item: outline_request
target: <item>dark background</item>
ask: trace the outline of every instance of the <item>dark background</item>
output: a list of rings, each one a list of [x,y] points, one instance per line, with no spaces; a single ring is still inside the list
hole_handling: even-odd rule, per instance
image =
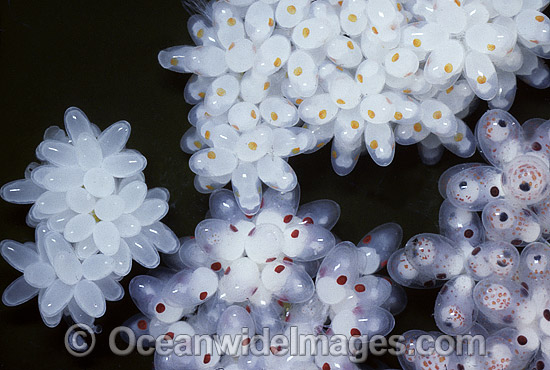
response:
[[[193,190],[193,175],[188,167],[188,156],[179,149],[179,139],[188,127],[186,116],[190,107],[183,100],[183,90],[188,77],[164,70],[157,63],[157,51],[170,46],[190,43],[186,26],[187,14],[178,0],[91,1],[71,0],[0,0],[0,169],[0,184],[22,177],[26,165],[35,159],[34,152],[46,128],[52,125],[63,125],[63,113],[68,106],[78,106],[102,129],[119,120],[129,120],[133,130],[128,146],[138,150],[149,159],[145,173],[149,187],[163,186],[171,190],[170,211],[164,221],[180,236],[191,235],[197,223],[203,219],[208,206],[208,197]],[[437,219],[441,199],[437,190],[437,178],[450,166],[465,161],[446,152],[440,164],[429,168],[421,164],[415,147],[398,146],[395,161],[387,168],[379,168],[367,157],[363,157],[352,174],[346,177],[338,177],[331,168],[328,146],[314,154],[291,159],[290,163],[297,172],[304,202],[325,198],[336,200],[342,206],[342,216],[334,231],[345,240],[357,241],[372,228],[384,222],[394,221],[403,225],[405,241],[419,232],[438,232]],[[96,321],[104,327],[93,354],[83,359],[74,359],[64,350],[63,339],[67,325],[63,322],[55,329],[48,328],[41,322],[36,299],[16,308],[0,307],[0,368],[85,369],[151,369],[152,359],[135,354],[119,358],[108,351],[108,332],[138,311],[127,294],[122,301],[108,304],[106,316]],[[432,314],[436,291],[409,291],[409,304],[405,312],[397,317],[396,334],[412,329],[435,330]],[[522,122],[533,117],[550,118],[550,93],[533,89],[521,83],[512,113]],[[25,217],[28,207],[2,203],[0,207],[0,239],[34,240],[33,230],[26,226]],[[21,274],[2,260],[0,264],[0,291]],[[487,108],[484,102],[467,121],[471,128]],[[126,288],[131,276],[144,271],[136,266],[122,282]],[[467,161],[481,161],[477,155]],[[384,358],[395,366],[395,359]]]

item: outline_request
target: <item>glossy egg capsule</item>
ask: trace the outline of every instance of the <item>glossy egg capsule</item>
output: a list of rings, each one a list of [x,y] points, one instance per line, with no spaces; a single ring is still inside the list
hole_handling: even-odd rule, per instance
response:
[[[411,288],[422,289],[428,289],[437,287],[442,285],[444,283],[436,279],[432,276],[424,272],[424,269],[418,269],[407,257],[405,248],[402,248],[395,251],[389,258],[387,268],[391,278],[400,285]]]
[[[335,246],[335,239],[332,233],[327,229],[319,225],[315,225],[311,218],[305,218],[306,222],[296,217],[294,222],[291,221],[286,227],[283,233],[285,241],[283,245],[282,252],[287,256],[298,261],[309,261],[318,260],[326,256]]]
[[[453,175],[449,180],[446,187],[446,197],[454,206],[473,211],[481,211],[487,203],[493,200],[502,198],[504,195],[502,189],[502,172],[493,166],[477,166],[467,168]]]
[[[546,243],[536,242],[528,245],[522,250],[519,271],[520,280],[530,287],[535,286],[547,286],[550,279],[550,246]]]
[[[149,328],[151,319],[146,316],[140,313],[139,313],[126,320],[123,326],[130,328],[134,333],[137,340],[139,337],[144,336],[150,335]],[[125,342],[129,343],[129,338],[126,332],[121,332],[121,337]],[[154,346],[154,343],[150,342],[146,339],[144,339],[144,347]]]
[[[475,281],[470,277],[466,275],[460,275],[448,281],[441,289],[436,300],[434,311],[434,315],[435,321],[439,329],[446,334],[453,335],[462,334],[468,332],[474,324],[477,316],[477,309],[473,301],[472,296],[473,290],[475,286]]]
[[[164,355],[157,351],[154,353],[154,368],[161,370],[168,370],[180,368],[199,369],[215,367],[220,362],[222,355],[217,346],[214,345],[214,340],[209,336],[201,336],[201,342],[199,346],[191,345],[188,347],[184,347],[180,341],[174,341],[174,350],[168,352],[168,355]],[[171,332],[165,337],[169,338],[173,335],[177,334]]]
[[[527,328],[505,328],[498,331],[489,336],[486,341],[486,345],[488,356],[482,359],[480,365],[483,366],[490,366],[494,363],[500,363],[504,368],[517,369],[524,368],[536,353],[539,347],[540,343],[539,339],[534,330],[526,327]]]
[[[522,126],[525,136],[525,151],[542,158],[548,162],[550,159],[550,122],[543,119],[532,119],[525,122]]]
[[[367,256],[366,263],[367,261],[366,268],[361,272],[364,274],[370,274],[375,273],[386,266],[391,255],[401,244],[403,232],[401,226],[395,223],[386,223],[375,228],[368,233],[357,243],[357,247]]]
[[[523,138],[523,132],[519,123],[512,115],[507,112],[497,109],[488,111],[481,117],[476,126],[476,134],[479,150],[488,162],[499,168],[504,168],[505,164],[511,161],[519,155],[524,154]]]
[[[531,207],[531,208],[536,215],[541,225],[544,236],[548,238],[548,236],[550,233],[550,198],[548,198],[536,204]]]
[[[550,362],[549,358],[541,351],[538,352],[531,361],[527,369],[532,370],[537,370],[544,369]]]
[[[295,304],[291,306],[286,316],[285,321],[292,324],[295,323],[306,323],[304,322],[313,323],[316,325],[323,326],[328,315],[329,306],[324,303],[319,299],[317,295],[314,295],[309,301],[299,304]]]
[[[330,306],[332,315],[336,314],[344,310],[352,310],[358,307],[380,306],[384,306],[392,294],[393,291],[391,282],[382,277],[374,275],[367,275],[359,278],[356,282],[352,289],[346,289],[345,299],[342,301]]]
[[[446,199],[447,197],[447,187],[449,183],[451,178],[456,174],[464,170],[469,168],[474,167],[484,166],[484,163],[464,163],[456,165],[449,168],[443,172],[438,181],[438,189],[441,196]]]
[[[403,334],[403,339],[399,342],[404,346],[404,350],[398,354],[398,358],[399,362],[403,369],[408,370],[416,370],[415,359],[419,355],[416,350],[416,346],[418,345],[418,338],[424,335],[428,335],[428,333],[424,331],[420,330],[409,330]]]
[[[425,138],[418,143],[418,151],[421,161],[426,165],[430,166],[435,164],[439,162],[444,152],[444,148],[442,144],[440,139],[434,134],[430,134]]]
[[[386,309],[394,315],[400,314],[406,308],[408,300],[406,291],[402,286],[388,277],[383,278],[391,284],[391,292],[389,296],[381,305],[381,307]]]
[[[241,345],[246,346],[250,342],[250,338],[254,336],[255,332],[255,324],[253,319],[249,312],[243,307],[236,305],[231,305],[225,309],[219,319],[216,332],[219,336],[228,335],[233,336],[245,333]]]
[[[464,258],[462,251],[456,247],[452,241],[438,234],[433,234],[426,233],[419,234],[411,238],[407,243],[405,247],[405,254],[408,260],[419,270],[424,274],[439,280],[447,280],[462,273]]]
[[[252,297],[259,287],[260,272],[255,262],[246,257],[245,257],[234,260],[225,270],[223,277],[220,278],[219,289],[221,298],[229,302],[243,302]]]
[[[170,323],[178,321],[184,314],[184,308],[180,306],[170,305],[162,298],[161,294],[164,283],[163,281],[154,277],[145,275],[141,275],[132,279],[130,283],[129,290],[131,296],[134,302],[143,314],[151,318],[155,318],[165,323]]]
[[[470,253],[474,247],[483,242],[485,237],[482,223],[479,215],[475,212],[460,208],[452,204],[449,200],[445,200],[441,205],[439,212],[439,223],[440,233],[455,242],[466,253]]]
[[[314,363],[312,367],[307,367],[308,370],[322,369],[324,366],[326,370],[327,369],[333,369],[354,370],[359,369],[358,365],[352,362],[350,356],[324,353],[318,349],[317,353],[314,357]],[[304,366],[300,364],[299,366]],[[320,347],[320,344],[317,346]]]
[[[195,237],[197,245],[201,248],[213,259],[228,260],[234,260],[243,254],[244,250],[244,239],[246,235],[238,232],[238,229],[227,221],[219,219],[207,219],[198,224],[195,230]]]
[[[494,240],[500,240],[511,243],[517,246],[525,243],[529,243],[537,240],[541,234],[541,227],[534,213],[526,209],[516,207],[504,200],[496,200],[487,204],[483,210],[482,217],[482,221],[487,233],[488,238]]]
[[[332,318],[331,327],[332,331],[336,334],[344,335],[348,337],[359,337],[366,336],[363,340],[374,335],[386,335],[393,329],[395,322],[393,315],[388,311],[382,308],[373,306],[369,307],[359,306],[352,310],[343,310],[338,313]]]
[[[450,356],[441,355],[434,350],[435,342],[442,333],[433,331],[434,332],[427,332],[420,330],[412,330],[404,333],[403,336],[404,340],[402,342],[405,348],[404,353],[398,355],[399,362],[403,369],[408,370],[437,370],[438,368],[449,369]]]
[[[516,158],[505,165],[502,177],[502,185],[508,201],[523,206],[528,206],[539,202],[547,198],[550,192],[550,171],[547,163],[539,157],[527,154]]]
[[[491,276],[496,276],[504,278],[514,278],[518,274],[520,257],[516,247],[509,243],[501,241],[487,241],[476,246],[468,256],[465,263],[465,267],[469,275],[478,281]]]
[[[341,212],[340,206],[335,201],[324,199],[326,200],[319,200],[301,205],[296,215],[303,220],[307,218],[311,218],[314,224],[325,228],[331,230],[339,219]]]
[[[530,294],[529,290],[517,282],[507,279],[503,279],[496,277],[489,277],[479,282],[475,287],[473,295],[475,304],[481,313],[487,317],[490,322],[501,325],[514,326],[531,323],[535,317],[535,308],[531,302]]]
[[[361,145],[356,145],[351,148],[337,138],[335,137],[332,143],[331,156],[331,163],[334,170],[339,176],[344,176],[350,173],[355,167],[358,162],[359,157],[361,153]],[[361,142],[357,143],[360,144]]]
[[[222,299],[219,293],[198,307],[195,315],[188,318],[189,321],[192,322],[198,332],[212,335],[216,333],[218,321],[222,314],[230,304],[226,300]]]
[[[163,256],[162,260],[170,269],[179,270],[187,267],[193,269],[203,266],[211,265],[216,262],[210,258],[200,247],[198,247],[193,237],[184,237],[180,239],[180,248],[178,252],[173,254]]]
[[[249,304],[245,306],[246,311],[250,311],[250,314],[254,321],[256,326],[256,332],[260,333],[265,328],[269,328],[272,333],[280,333],[284,331],[285,325],[285,321],[283,320],[285,308],[279,304],[273,305],[263,304],[251,301],[252,304]],[[289,314],[287,311],[286,318]]]
[[[314,295],[315,291],[314,283],[302,266],[295,264],[288,259],[277,260],[267,263],[261,273],[261,281],[265,288],[271,292],[276,297],[283,302],[300,303],[307,301]]]
[[[359,251],[353,243],[349,242],[341,242],[324,259],[318,271],[315,284],[317,294],[321,301],[327,304],[334,304],[338,303],[344,299],[346,294],[346,288],[351,289],[354,285],[360,273],[364,268],[366,256]]]
[[[457,130],[455,134],[450,136],[440,136],[438,137],[444,147],[454,154],[462,158],[469,158],[475,154],[476,150],[476,140],[473,133],[467,125],[461,120],[457,118]]]
[[[194,270],[188,269],[184,269],[173,275],[166,284],[163,293],[163,297],[171,304],[175,306],[188,307],[192,307],[201,304],[206,300],[213,296],[216,292],[218,287],[218,277],[216,273],[209,268],[205,267],[200,267]]]

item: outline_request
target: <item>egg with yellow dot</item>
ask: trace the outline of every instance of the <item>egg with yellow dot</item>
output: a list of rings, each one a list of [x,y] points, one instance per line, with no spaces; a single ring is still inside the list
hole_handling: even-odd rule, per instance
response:
[[[256,57],[254,61],[254,67],[255,72],[270,76],[276,72],[285,65],[291,53],[291,45],[289,40],[285,36],[279,35],[273,35],[264,42],[256,51]]]
[[[262,102],[259,108],[261,116],[268,123],[276,127],[291,127],[296,125],[299,119],[298,110],[291,102],[283,98],[275,97],[269,97]]]
[[[470,86],[477,96],[485,100],[491,100],[497,95],[499,87],[497,73],[494,65],[488,55],[476,51],[472,51],[466,56],[465,65],[465,73],[466,79]]]
[[[272,35],[275,25],[274,12],[273,8],[266,3],[259,1],[254,1],[248,8],[245,14],[244,25],[246,36],[256,45],[260,45],[268,38]]]
[[[344,109],[353,109],[358,106],[361,101],[361,90],[357,83],[349,76],[343,74],[339,76],[332,79],[328,87],[329,93],[333,101],[339,108]]]
[[[372,125],[367,125],[364,132],[365,143],[367,143],[367,150],[373,161],[380,166],[387,166],[392,162],[395,152],[395,140],[393,131],[388,124],[376,124]]]
[[[457,127],[457,119],[451,110],[444,104],[434,99],[428,99],[421,103],[421,116],[423,125],[436,135],[445,136],[450,136],[456,133]]]
[[[329,25],[321,19],[317,18],[309,18],[299,23],[292,31],[291,38],[294,44],[299,48],[303,50],[311,50],[316,49],[325,44],[332,35],[330,25]]]
[[[224,75],[214,80],[206,93],[204,100],[204,107],[209,114],[212,115],[217,116],[226,112],[231,108],[239,95],[240,91],[240,83],[233,75]]]
[[[278,25],[284,28],[294,28],[305,16],[309,5],[309,1],[305,0],[282,0],[277,3],[275,14],[275,19]]]
[[[234,72],[239,73],[243,73],[249,70],[253,67],[255,54],[255,49],[254,45],[251,40],[246,39],[242,39],[232,43],[228,49],[225,54],[225,61],[229,69]]]
[[[383,94],[378,94],[374,95],[369,95],[365,97],[362,101],[360,105],[360,113],[363,119],[369,122],[377,124],[387,123],[394,119],[396,111],[395,105]]]
[[[386,83],[386,74],[385,69],[377,62],[369,59],[362,62],[358,67],[356,73],[356,79],[359,83],[359,86],[363,95],[369,95],[381,93]]]
[[[241,78],[240,83],[241,87],[240,92],[240,97],[243,101],[248,102],[255,105],[260,103],[267,97],[270,92],[271,84],[271,77],[269,76],[263,75],[256,73],[252,70],[248,70]]]
[[[335,64],[340,66],[344,68],[353,68],[358,66],[361,62],[363,58],[363,55],[360,48],[356,47],[354,42],[347,37],[343,36],[337,36],[328,42],[327,49],[327,55]]]
[[[333,101],[330,94],[319,94],[303,100],[298,109],[300,119],[308,124],[317,125],[322,125],[332,121],[336,116],[339,110],[338,106]]]
[[[255,128],[259,121],[260,117],[259,109],[254,104],[247,102],[240,102],[236,104],[229,110],[227,119],[229,124],[234,127],[238,127],[238,131],[246,131]]]
[[[452,79],[454,76],[462,71],[464,65],[465,51],[464,47],[458,40],[448,40],[447,42],[433,50],[428,57],[424,70],[424,78],[429,82],[433,84],[444,84]]]
[[[210,177],[223,176],[232,173],[237,166],[237,158],[231,151],[221,148],[206,148],[198,151],[191,157],[189,163],[191,170],[199,176]]]
[[[419,66],[419,61],[417,56],[414,51],[404,48],[398,48],[386,54],[384,63],[386,72],[390,75],[394,77],[401,78],[405,78],[414,74],[418,70]]]

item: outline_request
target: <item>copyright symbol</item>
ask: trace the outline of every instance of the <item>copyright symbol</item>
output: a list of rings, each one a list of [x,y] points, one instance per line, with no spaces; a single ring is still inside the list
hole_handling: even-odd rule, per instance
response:
[[[72,355],[76,357],[84,357],[91,353],[95,347],[96,341],[95,333],[91,327],[85,324],[73,324],[66,332],[64,338],[65,346],[68,352]]]

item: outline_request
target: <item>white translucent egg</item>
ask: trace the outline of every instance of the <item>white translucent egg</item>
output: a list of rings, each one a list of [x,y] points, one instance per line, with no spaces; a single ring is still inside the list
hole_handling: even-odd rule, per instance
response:
[[[298,111],[294,105],[284,98],[276,97],[269,97],[260,104],[260,113],[264,121],[273,126],[278,127],[291,127],[296,125],[299,119],[298,115]]]
[[[373,123],[386,123],[393,119],[395,114],[395,106],[388,97],[382,94],[378,94],[374,95],[369,95],[362,100],[360,107],[360,112],[362,117],[367,121]]]
[[[363,56],[359,45],[349,38],[344,36],[339,36],[332,39],[327,45],[327,52],[328,58],[338,65],[344,68],[353,68],[357,66],[361,63]]]
[[[405,78],[415,74],[419,66],[418,56],[412,51],[408,49],[402,48],[398,48],[393,50],[386,55],[384,63],[386,72],[394,77]]]
[[[385,76],[385,69],[381,65],[374,61],[369,59],[362,62],[358,67],[356,72],[355,77],[361,89],[362,94],[366,95],[373,94],[379,94],[384,87],[386,81]]]
[[[326,23],[322,18],[309,18],[299,23],[292,31],[292,41],[298,48],[306,50],[317,49],[324,45],[332,35],[331,25]]]
[[[275,17],[278,25],[284,28],[291,28],[296,26],[306,15],[308,11],[310,3],[308,0],[282,0],[278,2],[277,7],[275,13]]]
[[[357,107],[361,101],[361,91],[360,86],[352,79],[354,78],[344,75],[342,75],[331,80],[329,84],[329,92],[333,102],[340,108],[348,110]]]
[[[279,70],[287,61],[291,52],[291,46],[289,40],[285,37],[281,35],[274,35],[265,41],[260,47],[257,52],[254,64],[254,68],[255,72],[268,76],[273,74]]]
[[[333,120],[338,112],[339,108],[332,100],[329,94],[319,94],[312,97],[304,99],[300,105],[298,110],[300,118],[305,122],[316,125],[323,125]]]
[[[261,44],[264,41],[271,35],[275,27],[274,14],[272,7],[261,1],[255,1],[248,8],[245,17],[245,30],[251,41],[257,45]]]
[[[234,105],[229,109],[228,116],[228,122],[235,130],[240,131],[246,131],[255,128],[260,118],[260,113],[258,108],[254,104],[247,102],[239,102]]]
[[[225,60],[227,65],[231,71],[238,73],[243,73],[252,68],[255,55],[255,49],[253,44],[250,40],[246,39],[241,39],[241,40],[231,43],[226,52],[225,56]]]

